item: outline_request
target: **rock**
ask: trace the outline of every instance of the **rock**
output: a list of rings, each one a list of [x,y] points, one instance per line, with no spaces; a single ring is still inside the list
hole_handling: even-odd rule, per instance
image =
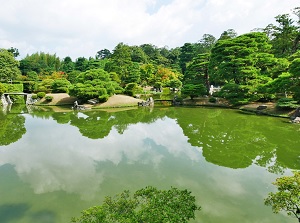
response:
[[[94,105],[99,102],[95,99],[91,99],[87,101],[89,104]]]
[[[291,117],[291,122],[294,123],[300,123],[300,107],[298,107],[295,111],[293,115]]]
[[[267,105],[261,105],[257,107],[257,110],[263,110],[267,108]]]
[[[147,101],[138,102],[138,106],[153,106],[154,105],[154,101],[152,97],[151,97],[147,99]]]
[[[296,123],[299,124],[300,122],[300,117],[296,117],[295,119],[291,120],[292,123]]]

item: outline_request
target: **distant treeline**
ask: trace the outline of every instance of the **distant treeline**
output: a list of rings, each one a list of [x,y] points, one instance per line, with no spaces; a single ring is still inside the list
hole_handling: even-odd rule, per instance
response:
[[[246,34],[239,35],[232,29],[225,30],[218,39],[210,34],[204,34],[197,43],[186,43],[182,46],[170,49],[166,47],[160,47],[150,44],[143,44],[139,46],[130,46],[121,42],[111,51],[107,49],[96,51],[96,56],[87,58],[80,57],[73,60],[69,57],[61,58],[47,53],[39,52],[27,56],[19,61],[15,59],[10,62],[0,63],[0,68],[5,72],[0,72],[0,80],[5,81],[13,79],[28,82],[28,91],[39,92],[67,92],[84,100],[97,97],[104,101],[113,93],[125,93],[132,95],[140,92],[142,86],[152,86],[158,89],[165,87],[181,89],[182,96],[195,97],[208,94],[210,85],[217,85],[223,88],[213,96],[225,98],[234,104],[241,104],[261,100],[271,100],[281,98],[292,98],[297,104],[300,100],[300,8],[296,7],[293,12],[297,20],[292,19],[292,15],[288,14],[279,15],[275,17],[276,24],[269,24],[267,27],[253,30]],[[12,48],[7,50],[1,50],[2,58],[8,53],[12,58],[19,55],[18,49]],[[19,72],[10,73],[6,67],[14,68],[17,66]]]

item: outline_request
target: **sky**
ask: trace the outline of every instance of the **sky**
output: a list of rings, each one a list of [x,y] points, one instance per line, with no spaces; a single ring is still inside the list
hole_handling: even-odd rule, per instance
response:
[[[68,55],[74,60],[79,57],[95,57],[98,51],[104,49],[113,50],[117,44],[122,42],[129,45],[153,44],[158,47],[168,47],[169,49],[181,46],[185,43],[196,43],[206,34],[211,34],[218,39],[223,31],[233,28],[239,36],[256,28],[264,28],[271,23],[276,24],[275,16],[283,14],[292,14],[292,9],[300,5],[299,0],[84,0],[49,0],[45,1],[37,0],[0,0],[0,48],[7,49],[11,47],[17,48],[20,54],[19,59],[37,52],[55,54],[62,59]]]

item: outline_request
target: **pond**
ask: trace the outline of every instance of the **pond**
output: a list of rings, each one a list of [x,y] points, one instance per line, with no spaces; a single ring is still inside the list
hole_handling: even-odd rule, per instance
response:
[[[166,107],[138,108],[123,110],[112,109],[107,111],[93,110],[81,112],[62,110],[54,112],[50,107],[26,108],[21,105],[14,105],[10,111],[0,112],[0,218],[2,223],[61,223],[70,222],[71,217],[80,215],[80,211],[94,205],[101,204],[105,196],[112,196],[127,189],[132,192],[149,185],[162,189],[170,189],[171,186],[191,190],[202,210],[196,213],[196,218],[193,222],[214,223],[218,222],[227,223],[240,222],[291,223],[297,220],[284,214],[273,214],[271,208],[264,205],[264,200],[268,193],[276,189],[272,184],[278,176],[291,175],[291,170],[300,168],[300,155],[299,142],[300,126],[289,123],[287,119],[243,114],[236,110],[211,108]]]

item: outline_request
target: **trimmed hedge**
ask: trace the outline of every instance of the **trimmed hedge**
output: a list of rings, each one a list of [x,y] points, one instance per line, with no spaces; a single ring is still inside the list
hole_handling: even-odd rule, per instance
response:
[[[2,85],[4,85],[7,90],[7,92],[23,92],[24,88],[23,90],[23,84],[12,84],[2,83]]]
[[[51,102],[53,100],[53,96],[51,96],[47,95],[46,97],[45,95],[45,99],[47,102]]]
[[[46,93],[44,92],[38,92],[37,95],[38,98],[42,98],[45,97]]]

